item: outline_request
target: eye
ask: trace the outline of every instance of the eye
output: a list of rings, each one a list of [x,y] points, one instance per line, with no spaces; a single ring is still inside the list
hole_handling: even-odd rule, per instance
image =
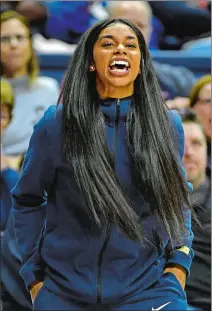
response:
[[[193,141],[193,146],[198,147],[202,146],[202,143],[200,141],[196,140]]]
[[[17,35],[16,37],[18,41],[24,41],[26,37],[27,36],[21,35]]]
[[[1,42],[4,43],[10,42],[10,37],[8,36],[2,36],[1,38]]]
[[[130,48],[135,48],[138,47],[134,44],[127,44],[126,46]]]
[[[113,43],[111,42],[106,42],[102,44],[102,46],[107,47],[113,46]]]

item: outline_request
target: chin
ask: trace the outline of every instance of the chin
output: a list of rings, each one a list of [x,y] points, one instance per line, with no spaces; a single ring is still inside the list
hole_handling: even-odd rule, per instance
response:
[[[133,83],[134,83],[134,81],[130,81],[122,78],[118,78],[110,80],[110,84],[115,87],[126,87]]]
[[[197,180],[198,174],[199,173],[195,172],[193,173],[187,174],[187,180],[192,183],[195,182],[196,178]]]

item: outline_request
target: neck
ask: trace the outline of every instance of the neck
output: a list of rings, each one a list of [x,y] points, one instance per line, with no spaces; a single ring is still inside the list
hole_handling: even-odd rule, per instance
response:
[[[97,91],[99,95],[102,99],[107,98],[125,98],[133,95],[134,91],[134,84],[130,84],[126,86],[121,86],[115,87],[111,85],[104,85],[100,82],[97,81],[96,85]]]
[[[195,180],[191,181],[193,185],[194,190],[198,188],[205,180],[206,179],[206,175],[204,172],[200,177]]]
[[[4,75],[3,76],[7,78],[15,78],[23,76],[25,76],[29,73],[27,73],[27,68],[21,68],[23,69],[18,69],[15,71],[9,70],[9,69],[5,71]]]

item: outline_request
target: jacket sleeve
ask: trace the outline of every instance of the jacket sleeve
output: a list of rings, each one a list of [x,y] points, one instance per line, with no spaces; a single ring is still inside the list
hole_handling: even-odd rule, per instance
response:
[[[43,4],[47,11],[47,19],[45,23],[44,30],[44,35],[49,38],[52,38],[64,41],[75,45],[77,36],[78,37],[88,29],[90,25],[90,23],[94,18],[89,11],[90,2],[86,1],[73,1],[71,7],[68,2],[60,1],[44,1]]]
[[[57,106],[51,106],[47,111],[44,116],[34,127],[34,131],[30,140],[29,147],[26,155],[24,161],[22,172],[19,180],[12,192],[13,208],[13,214],[14,226],[18,249],[22,260],[22,267],[20,271],[20,274],[24,280],[27,288],[34,280],[42,280],[42,269],[43,271],[42,261],[39,252],[39,243],[45,223],[45,217],[46,193],[54,178],[54,169],[50,141],[47,132],[48,121],[46,120],[46,116],[52,108]]]
[[[14,187],[18,180],[19,176],[18,172],[12,169],[8,168],[6,169],[1,170],[1,204],[0,208],[1,214],[0,212],[1,217],[0,222],[0,231],[4,231],[7,225],[7,223],[9,215],[12,205],[10,193],[11,189]]]
[[[183,267],[186,271],[188,277],[190,270],[190,268],[194,254],[192,247],[193,235],[191,228],[191,212],[188,207],[184,207],[183,210],[187,232],[183,234],[182,241],[182,245],[177,242],[172,247],[170,241],[166,248],[168,256],[167,260],[166,265],[179,265]],[[184,131],[182,126],[181,119],[178,113],[172,110],[172,123],[174,128],[175,136],[177,140],[177,144],[179,152],[179,157],[180,167],[183,175],[186,180],[186,173],[182,163],[182,160],[184,152]],[[187,182],[188,189],[191,191],[194,189],[191,183]]]
[[[172,35],[182,37],[196,37],[205,33],[209,33],[211,28],[211,15],[209,10],[199,8],[190,6],[186,1],[171,1],[173,2],[167,1],[149,1],[151,7],[153,11],[153,15],[157,17],[163,25],[168,35]]]

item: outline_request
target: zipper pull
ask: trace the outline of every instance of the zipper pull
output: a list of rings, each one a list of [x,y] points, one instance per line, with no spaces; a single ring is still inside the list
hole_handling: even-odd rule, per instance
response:
[[[120,106],[120,99],[117,99],[117,106]]]

